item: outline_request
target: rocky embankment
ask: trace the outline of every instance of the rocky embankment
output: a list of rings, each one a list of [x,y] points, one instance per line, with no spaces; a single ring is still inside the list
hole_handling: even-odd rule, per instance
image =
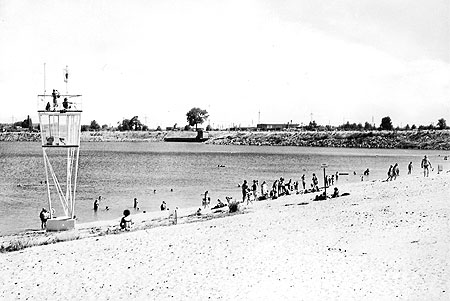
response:
[[[265,132],[213,131],[208,133],[210,138],[206,143],[210,144],[227,145],[262,145],[324,147],[374,148],[423,149],[450,150],[450,130],[434,131],[430,131],[411,131],[393,132],[383,131],[361,132],[344,132],[340,131],[330,132]],[[154,131],[150,132],[118,132],[102,131],[100,132],[82,132],[81,141],[84,142],[103,141],[108,142],[112,141],[119,142],[142,141],[154,142],[163,141],[166,136],[188,137],[195,136],[195,132],[170,132],[164,131],[158,132]],[[40,133],[18,132],[4,132],[0,134],[0,141],[40,141]]]
[[[327,147],[371,148],[394,148],[403,149],[407,148],[420,149],[450,150],[450,131],[445,130],[443,131],[416,131],[394,132],[383,131],[363,132],[345,132],[341,131],[329,132],[237,132],[225,133],[221,135],[216,135],[210,140],[206,143],[214,144],[235,145],[269,145],[292,146]]]

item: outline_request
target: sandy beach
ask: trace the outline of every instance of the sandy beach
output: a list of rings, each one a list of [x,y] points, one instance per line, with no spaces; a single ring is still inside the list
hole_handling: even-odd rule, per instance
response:
[[[183,211],[178,225],[170,225],[156,213],[136,216],[134,226],[138,228],[149,220],[153,221],[154,227],[112,235],[102,235],[71,241],[28,248],[19,251],[0,254],[0,300],[26,299],[37,300],[120,300],[124,299],[153,300],[179,299],[184,300],[362,300],[450,300],[450,173],[425,177],[417,176],[403,176],[392,182],[373,181],[338,186],[341,192],[350,192],[349,196],[323,201],[312,201],[313,194],[284,196],[276,200],[255,202],[242,208],[244,214],[219,214],[220,218],[206,218],[198,222],[182,222],[190,210]],[[103,222],[103,224],[80,225],[76,231],[89,231],[94,234],[113,225]]]

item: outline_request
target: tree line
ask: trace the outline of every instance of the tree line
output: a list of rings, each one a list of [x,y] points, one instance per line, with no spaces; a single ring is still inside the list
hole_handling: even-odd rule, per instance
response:
[[[379,126],[365,122],[364,125],[361,123],[353,123],[347,122],[338,126],[324,125],[317,124],[316,121],[312,121],[307,125],[300,127],[304,130],[315,131],[330,131],[334,130],[345,131],[363,131],[384,130],[388,131],[427,130],[440,130],[449,129],[444,118],[440,118],[435,125],[431,123],[430,125],[421,125],[417,126],[414,124],[411,125],[407,124],[403,127],[393,127],[391,117],[387,116],[382,118]],[[96,120],[92,120],[89,125],[81,125],[81,131],[97,131],[101,130],[122,131],[148,131],[149,127],[141,122],[138,116],[134,116],[129,119],[124,119],[115,127],[111,127],[106,124],[100,125]],[[198,125],[205,122],[209,116],[208,111],[195,107],[186,113],[187,124],[179,128],[177,124],[167,129],[178,130],[190,130],[193,126],[197,131]],[[22,121],[18,121],[12,124],[12,127],[4,124],[0,124],[0,130],[16,129],[20,128],[32,131],[36,129],[39,130],[39,123],[35,128],[29,115]],[[209,124],[206,128],[207,131],[215,130]],[[162,130],[161,126],[156,127],[157,132]]]
[[[391,118],[388,116],[382,118],[379,126],[365,122],[364,125],[361,123],[353,123],[347,122],[341,125],[337,126],[326,125],[326,126],[319,125],[314,121],[303,127],[305,130],[328,131],[332,130],[349,131],[368,131],[379,130],[394,131],[421,130],[441,130],[448,129],[445,118],[441,118],[438,120],[436,125],[431,124],[427,126],[423,125],[416,126],[415,123],[411,125],[407,124],[403,127],[394,127]]]
[[[129,119],[123,119],[122,122],[118,122],[118,126],[110,128],[107,124],[100,126],[96,120],[91,121],[90,125],[81,125],[81,131],[90,131],[107,130],[130,131],[147,131],[149,130],[148,126],[144,124],[139,120],[138,116],[135,116]],[[190,130],[192,126],[195,126],[196,130],[198,129],[198,125],[206,121],[209,116],[208,112],[199,108],[195,107],[186,113],[186,117],[188,124],[183,127],[184,130]],[[173,125],[172,129],[178,129],[177,124]],[[208,124],[206,130],[213,130]],[[157,132],[162,130],[160,126],[156,128]]]

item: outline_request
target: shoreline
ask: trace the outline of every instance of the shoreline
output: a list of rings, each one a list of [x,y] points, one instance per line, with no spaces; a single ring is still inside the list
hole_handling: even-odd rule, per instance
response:
[[[24,249],[20,251],[0,254],[4,271],[0,279],[0,299],[24,298],[44,295],[56,299],[193,299],[201,300],[222,298],[227,300],[262,299],[341,299],[448,299],[450,292],[450,267],[449,263],[450,241],[450,203],[448,199],[450,176],[449,172],[427,178],[419,176],[404,176],[389,182],[376,181],[337,185],[342,193],[349,192],[349,196],[321,201],[310,201],[315,194],[285,196],[274,200],[256,202],[246,208],[245,214],[237,214],[229,217],[205,219],[199,223],[194,222],[122,232],[118,235],[100,235],[84,239]]]
[[[103,220],[81,223],[76,223],[75,229],[67,231],[55,232],[49,232],[39,229],[31,229],[15,233],[0,235],[0,254],[5,253],[19,251],[29,247],[33,247],[50,244],[73,240],[79,240],[84,238],[123,233],[119,227],[121,215],[113,219]],[[247,214],[252,207],[247,206],[243,203],[239,203],[240,211],[233,213],[228,213],[228,206],[216,209],[198,207],[192,207],[178,208],[177,213],[178,217],[177,224],[189,223],[196,222],[218,218],[230,217],[239,214]],[[132,217],[134,225],[129,232],[144,230],[164,226],[174,226],[173,219],[174,210],[170,209],[163,211],[132,212]],[[322,186],[319,192],[301,193],[281,196],[276,199],[270,199],[254,201],[257,206],[260,203],[281,201],[286,198],[299,197],[312,199],[308,202],[313,202],[313,198],[324,191]],[[338,187],[346,188],[359,183],[344,183]],[[25,245],[19,244],[17,251],[14,247],[22,239],[26,240]],[[328,186],[328,195],[331,195],[332,188],[339,185]],[[201,215],[196,215],[197,209],[201,209]],[[376,182],[382,180],[373,180],[370,182]]]
[[[280,132],[272,131],[208,131],[209,140],[203,143],[219,145],[244,145],[267,146],[292,146],[315,147],[360,148],[397,149],[450,150],[450,130],[415,130],[411,131],[326,131],[322,132],[310,131],[284,131]],[[148,131],[144,132],[134,131],[106,131],[90,132],[81,132],[81,142],[163,142],[165,137],[174,136],[186,138],[196,136],[194,131]],[[2,132],[0,136],[0,142],[29,141],[40,142],[40,133],[20,132]]]

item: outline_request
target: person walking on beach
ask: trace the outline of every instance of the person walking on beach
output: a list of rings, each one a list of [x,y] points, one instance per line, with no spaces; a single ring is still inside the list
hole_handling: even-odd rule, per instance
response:
[[[387,175],[388,175],[388,179],[387,177],[386,181],[391,181],[393,176],[393,165],[390,165]]]
[[[408,165],[408,174],[411,174],[412,173],[413,165],[411,161]]]
[[[424,177],[428,177],[429,175],[429,170],[432,166],[431,167],[431,162],[429,160],[426,155],[425,155],[421,162],[421,168],[425,169],[424,170]]]
[[[138,202],[137,198],[134,198],[133,208],[136,210],[138,209]]]
[[[313,190],[315,191],[319,191],[318,182],[318,180],[314,172],[312,178]]]
[[[399,170],[398,163],[395,163],[392,170],[392,177],[395,181],[398,175],[399,177]]]
[[[42,209],[39,216],[40,216],[41,224],[41,229],[45,229],[46,227],[46,223],[49,218],[49,212],[44,208],[42,208]]]
[[[305,175],[304,173],[301,177],[303,190],[304,192],[306,190],[306,186]]]

